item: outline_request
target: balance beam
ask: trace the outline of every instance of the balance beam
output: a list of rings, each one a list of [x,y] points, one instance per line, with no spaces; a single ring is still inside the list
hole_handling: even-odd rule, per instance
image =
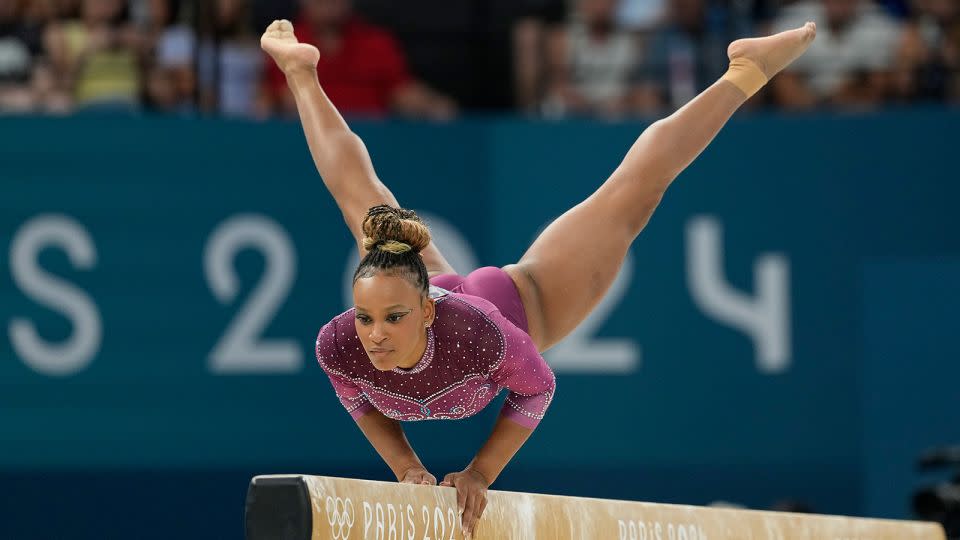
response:
[[[488,491],[488,505],[474,533],[475,540],[526,539],[538,538],[556,540],[601,538],[623,540],[815,540],[945,540],[944,530],[937,524],[929,523],[674,505],[496,491]],[[302,475],[273,475],[253,477],[247,493],[245,522],[246,540],[339,540],[358,539],[381,540],[451,540],[464,538],[457,513],[455,489],[451,488]]]

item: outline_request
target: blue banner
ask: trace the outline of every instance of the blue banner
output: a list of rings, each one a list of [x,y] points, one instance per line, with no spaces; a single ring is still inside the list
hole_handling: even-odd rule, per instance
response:
[[[0,470],[255,468],[277,472],[310,464],[314,473],[378,466],[378,458],[336,400],[312,353],[317,329],[345,308],[356,252],[339,212],[315,172],[298,124],[94,117],[69,119],[6,118],[1,124],[0,282]],[[860,511],[863,441],[864,271],[866,261],[887,258],[906,260],[960,253],[960,186],[954,180],[957,112],[931,110],[842,117],[739,116],[676,182],[634,246],[614,287],[592,317],[547,356],[558,375],[558,394],[544,422],[507,470],[544,486],[547,471],[570,471],[582,485],[593,475],[628,475],[634,486],[590,494],[704,503],[710,497],[757,501],[795,494],[823,501],[823,511]],[[380,176],[404,205],[424,213],[439,245],[458,270],[516,262],[540,228],[598,188],[645,126],[639,123],[563,122],[480,119],[445,125],[361,122],[353,127],[367,143]],[[414,444],[426,462],[466,463],[485,438],[497,407],[470,421],[409,425]]]

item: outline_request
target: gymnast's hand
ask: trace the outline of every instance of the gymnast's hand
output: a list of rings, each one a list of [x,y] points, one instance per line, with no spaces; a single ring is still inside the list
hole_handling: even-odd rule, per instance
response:
[[[481,473],[469,467],[461,472],[447,474],[440,486],[451,486],[456,488],[458,509],[461,513],[461,525],[466,537],[470,538],[477,522],[481,516],[487,504],[487,490],[490,485]]]
[[[412,467],[404,472],[403,476],[400,480],[400,483],[416,484],[421,485],[436,485],[437,483],[436,478],[425,469],[422,467]]]

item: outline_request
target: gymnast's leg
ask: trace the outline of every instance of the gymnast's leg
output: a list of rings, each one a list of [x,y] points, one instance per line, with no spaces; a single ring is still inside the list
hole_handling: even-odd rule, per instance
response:
[[[325,185],[337,203],[362,255],[365,251],[362,244],[363,234],[361,226],[369,208],[383,204],[400,207],[395,197],[376,175],[365,145],[349,127],[321,88],[317,76],[317,65],[320,53],[314,46],[297,41],[290,21],[273,21],[261,38],[261,46],[274,60],[285,75],[289,87],[295,99],[309,149]],[[432,241],[421,253],[430,276],[455,272],[439,251]]]
[[[770,78],[803,53],[815,37],[816,27],[812,22],[803,27],[766,37],[737,40],[729,45],[730,70],[717,82],[673,114],[652,124],[641,134],[618,167],[596,192],[553,222],[534,242],[517,264],[504,267],[517,286],[526,311],[531,335],[539,350],[544,351],[560,340],[580,323],[601,299],[615,278],[630,245],[646,224],[672,180],[699,155],[738,108]]]

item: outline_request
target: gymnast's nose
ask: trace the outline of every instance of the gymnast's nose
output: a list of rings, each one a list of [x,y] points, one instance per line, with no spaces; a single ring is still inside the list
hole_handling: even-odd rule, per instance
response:
[[[388,336],[385,332],[382,324],[377,323],[373,324],[369,335],[370,339],[374,344],[378,346],[384,343],[388,338]]]

